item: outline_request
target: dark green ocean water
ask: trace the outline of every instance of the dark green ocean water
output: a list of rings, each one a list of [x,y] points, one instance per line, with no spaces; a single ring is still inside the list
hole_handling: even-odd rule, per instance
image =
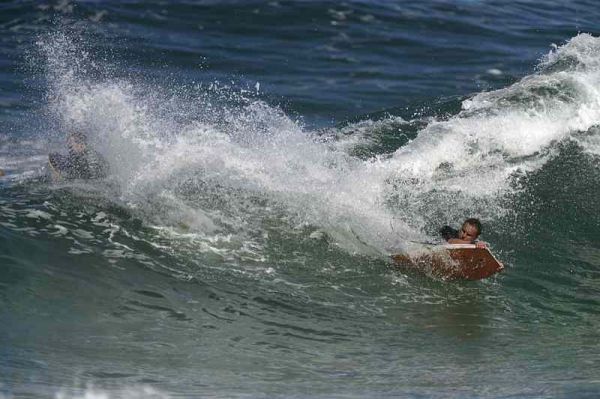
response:
[[[595,398],[600,396],[600,215],[600,65],[599,10],[595,2],[437,1],[414,3],[375,1],[172,2],[10,1],[0,3],[0,167],[7,175],[0,178],[0,399],[42,398]],[[393,268],[388,256],[437,240],[438,227],[474,216],[483,220],[483,238],[506,267],[504,272],[482,281],[450,281]],[[64,150],[67,131],[82,130],[112,166],[107,180],[53,182],[47,179],[47,153]]]

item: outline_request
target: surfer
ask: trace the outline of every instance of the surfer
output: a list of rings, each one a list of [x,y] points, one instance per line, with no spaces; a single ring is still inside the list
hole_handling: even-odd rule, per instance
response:
[[[68,154],[67,156],[57,153],[53,153],[49,154],[49,164],[55,178],[78,179],[97,179],[106,177],[109,169],[108,163],[101,154],[89,147],[86,135],[80,132],[77,131],[69,133],[67,138]]]
[[[456,230],[449,226],[444,226],[440,231],[440,233],[445,240],[450,244],[476,244],[478,248],[485,248],[486,244],[482,241],[478,241],[477,238],[481,233],[482,229],[481,222],[475,218],[466,219],[459,230]]]

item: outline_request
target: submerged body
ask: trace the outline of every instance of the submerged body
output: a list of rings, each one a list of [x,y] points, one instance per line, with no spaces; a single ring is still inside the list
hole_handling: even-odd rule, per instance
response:
[[[108,173],[108,165],[106,161],[100,154],[95,151],[87,151],[78,154],[70,152],[68,156],[57,153],[51,153],[49,156],[49,163],[52,169],[55,178],[74,179],[97,179],[106,177]]]
[[[68,155],[64,155],[59,153],[53,153],[49,154],[49,163],[53,179],[97,179],[106,177],[108,175],[109,167],[108,163],[100,153],[88,147],[86,135],[78,132],[69,133],[67,140],[68,150]]]

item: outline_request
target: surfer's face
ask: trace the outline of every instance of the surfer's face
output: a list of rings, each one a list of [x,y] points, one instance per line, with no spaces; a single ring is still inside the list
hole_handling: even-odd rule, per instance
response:
[[[469,241],[474,241],[478,236],[478,234],[477,227],[473,225],[466,223],[464,223],[458,233],[458,238],[462,240]]]
[[[86,147],[85,143],[82,142],[73,137],[69,137],[68,142],[68,146],[70,150],[76,153],[81,153],[85,151]]]

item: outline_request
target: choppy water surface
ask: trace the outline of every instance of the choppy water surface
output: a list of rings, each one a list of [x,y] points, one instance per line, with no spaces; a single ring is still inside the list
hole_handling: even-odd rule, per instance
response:
[[[381,2],[13,2],[0,4],[0,166],[7,174],[0,181],[0,398],[35,397],[223,397],[594,398],[600,393],[600,246],[598,206],[600,175],[600,65],[599,10],[592,1],[558,2],[427,1],[416,4]],[[393,269],[388,254],[413,249],[419,242],[436,240],[439,225],[456,224],[469,215],[483,219],[483,237],[506,266],[505,273],[480,282],[446,281]],[[52,183],[45,179],[47,152],[62,149],[69,130],[84,130],[112,167],[108,180]]]

